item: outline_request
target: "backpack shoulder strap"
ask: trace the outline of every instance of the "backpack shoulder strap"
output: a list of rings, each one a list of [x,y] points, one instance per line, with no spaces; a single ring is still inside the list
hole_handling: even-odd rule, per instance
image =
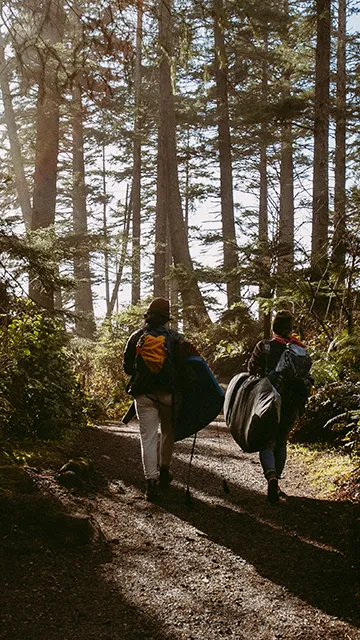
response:
[[[269,372],[269,366],[268,366],[270,354],[271,354],[271,341],[269,340],[264,340],[262,344],[262,350],[264,354],[265,358],[265,374],[266,376]]]
[[[172,337],[171,330],[165,327],[164,330],[166,347],[170,355],[172,348]]]

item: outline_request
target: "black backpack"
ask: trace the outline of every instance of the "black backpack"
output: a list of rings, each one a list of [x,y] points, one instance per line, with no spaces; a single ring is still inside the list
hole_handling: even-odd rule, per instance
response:
[[[310,371],[312,365],[312,361],[305,347],[289,342],[286,346],[277,364],[275,371],[280,374],[284,380],[290,380],[301,379],[305,380],[309,378]]]
[[[268,373],[268,376],[274,387],[282,394],[287,393],[298,406],[302,405],[306,401],[309,394],[312,383],[310,373],[312,361],[305,347],[294,343],[288,342],[280,358],[274,371]]]

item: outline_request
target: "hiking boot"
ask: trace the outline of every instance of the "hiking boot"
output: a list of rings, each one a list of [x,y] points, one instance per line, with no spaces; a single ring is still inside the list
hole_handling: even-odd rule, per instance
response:
[[[165,466],[161,467],[160,468],[159,485],[161,489],[166,489],[169,485],[173,479],[173,477],[169,470],[169,468]]]
[[[147,501],[151,502],[155,502],[157,500],[158,496],[158,484],[156,479],[147,479],[147,484],[145,496]]]
[[[279,501],[279,495],[278,480],[276,476],[275,475],[271,475],[268,479],[267,499],[269,503],[274,504]]]

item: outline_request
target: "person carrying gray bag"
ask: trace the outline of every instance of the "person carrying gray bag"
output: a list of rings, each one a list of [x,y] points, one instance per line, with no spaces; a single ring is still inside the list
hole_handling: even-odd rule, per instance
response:
[[[311,360],[304,345],[292,334],[293,318],[289,311],[279,311],[273,321],[273,340],[263,340],[257,343],[248,363],[248,372],[240,374],[231,380],[225,397],[224,410],[225,419],[235,440],[245,452],[259,451],[261,464],[267,483],[267,500],[273,504],[279,501],[281,494],[278,483],[285,466],[288,436],[298,416],[304,409],[313,381],[310,375]]]

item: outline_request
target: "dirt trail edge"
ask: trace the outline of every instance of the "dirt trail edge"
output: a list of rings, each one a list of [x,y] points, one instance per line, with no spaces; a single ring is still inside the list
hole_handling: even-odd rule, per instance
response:
[[[285,503],[273,506],[266,502],[262,475],[257,455],[243,454],[231,437],[223,422],[219,420],[198,434],[190,476],[191,506],[184,501],[192,442],[191,438],[176,444],[173,465],[174,481],[155,506],[143,499],[144,483],[140,461],[140,447],[136,422],[124,427],[108,424],[85,430],[82,445],[83,454],[92,458],[96,472],[104,479],[101,488],[92,493],[74,494],[63,488],[57,488],[53,478],[47,478],[48,489],[80,513],[89,515],[100,533],[96,544],[58,550],[41,547],[18,549],[16,558],[6,546],[0,550],[4,581],[1,588],[0,638],[18,640],[82,640],[94,638],[105,640],[216,640],[220,638],[262,640],[360,640],[360,602],[353,548],[353,524],[358,514],[358,504],[317,498],[302,470],[290,458],[281,488],[289,495]],[[223,478],[230,487],[230,494],[223,493]]]

